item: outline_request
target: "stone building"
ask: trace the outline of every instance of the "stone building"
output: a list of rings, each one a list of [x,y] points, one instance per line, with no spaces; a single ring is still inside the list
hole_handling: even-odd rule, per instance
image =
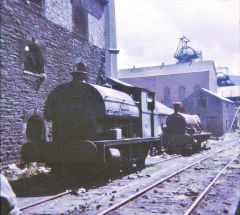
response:
[[[211,133],[216,136],[221,136],[230,129],[235,112],[235,107],[234,102],[211,91],[203,88],[199,89],[183,100],[182,104],[185,109],[186,113],[192,114],[196,114],[200,117],[203,131],[207,131]],[[232,130],[236,130],[236,121],[233,126]]]
[[[196,90],[202,87],[210,90],[217,93],[216,69],[213,61],[200,61],[198,62],[173,64],[171,65],[165,65],[150,67],[140,68],[124,69],[120,70],[118,74],[118,78],[123,81],[139,87],[145,88],[152,91],[156,92],[156,96],[157,100],[166,105],[172,108],[172,103],[178,101],[182,101]]]
[[[70,81],[71,77],[70,72],[77,69],[85,69],[88,73],[88,79],[90,83],[101,82],[101,79],[112,73],[111,68],[116,68],[116,51],[111,51],[116,48],[115,22],[114,11],[114,0],[61,0],[57,1],[53,0],[1,0],[1,10],[1,102],[0,106],[1,110],[1,137],[0,160],[3,168],[10,163],[15,163],[20,161],[20,150],[23,143],[36,140],[38,141],[51,140],[51,124],[44,119],[43,110],[46,99],[51,90],[61,83]]]

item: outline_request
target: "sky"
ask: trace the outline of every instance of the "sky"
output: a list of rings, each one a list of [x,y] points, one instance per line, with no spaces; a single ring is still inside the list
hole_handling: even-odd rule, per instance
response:
[[[236,75],[240,75],[240,6],[239,0],[115,0],[115,4],[117,39],[118,48],[120,52],[118,56],[118,69],[137,67],[153,66],[165,64],[174,64],[176,61],[173,56],[177,48],[179,42],[179,38],[183,36],[187,37],[190,41],[189,46],[198,51],[202,51],[203,60],[214,60],[216,67],[229,67],[229,74]]]

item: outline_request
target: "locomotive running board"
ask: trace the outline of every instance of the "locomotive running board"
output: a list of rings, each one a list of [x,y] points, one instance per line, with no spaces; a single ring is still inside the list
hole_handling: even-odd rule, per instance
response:
[[[142,144],[148,144],[156,142],[159,142],[161,138],[159,137],[148,137],[146,138],[129,138],[117,140],[107,140],[93,141],[96,145],[99,152],[99,161],[100,159],[102,163],[106,163],[106,155],[105,157],[106,152],[105,149],[109,147],[116,147],[121,145],[125,145]]]

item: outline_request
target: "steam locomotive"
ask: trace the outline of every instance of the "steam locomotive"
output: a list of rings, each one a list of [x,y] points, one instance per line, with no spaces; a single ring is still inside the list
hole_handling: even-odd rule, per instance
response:
[[[151,147],[154,145],[161,149],[162,141],[165,148],[170,149],[178,148],[191,151],[193,146],[196,141],[201,144],[201,142],[209,137],[207,134],[202,135],[199,129],[197,132],[188,126],[193,125],[199,126],[200,120],[194,121],[192,115],[181,114],[177,113],[169,116],[167,120],[167,127],[162,135],[160,126],[159,113],[156,107],[156,102],[155,93],[148,90],[128,85],[112,78],[108,79],[107,86],[102,86],[91,84],[86,82],[86,72],[79,72],[71,72],[73,78],[71,82],[62,84],[56,87],[49,95],[45,104],[44,111],[45,118],[52,123],[52,132],[53,142],[36,143],[30,142],[23,145],[22,150],[22,159],[26,162],[43,162],[54,169],[57,169],[63,166],[82,168],[93,166],[103,166],[111,162],[116,159],[120,160],[124,168],[128,169],[135,165],[140,168],[144,166],[146,157]],[[189,134],[185,134],[187,128]]]
[[[57,168],[62,164],[70,166],[84,167],[92,165],[101,165],[106,164],[115,159],[120,159],[124,167],[129,168],[135,164],[138,168],[143,166],[151,144],[160,144],[160,133],[158,117],[158,113],[155,107],[155,93],[144,89],[124,84],[111,78],[107,86],[102,86],[91,84],[86,82],[86,72],[71,72],[73,78],[71,82],[62,84],[56,87],[49,95],[45,104],[44,111],[45,118],[52,123],[52,131],[53,141],[41,144],[29,143],[24,144],[22,148],[22,157],[25,162],[32,162],[34,161],[46,163],[53,168]]]
[[[163,131],[162,140],[163,145],[167,150],[169,153],[186,154],[191,154],[192,152],[200,150],[202,141],[203,142],[210,138],[211,133],[202,132],[201,130],[201,126],[200,119],[197,115],[193,115],[185,114],[180,112],[181,108],[180,103],[174,103],[174,113],[171,115],[169,115],[166,121],[166,126]]]

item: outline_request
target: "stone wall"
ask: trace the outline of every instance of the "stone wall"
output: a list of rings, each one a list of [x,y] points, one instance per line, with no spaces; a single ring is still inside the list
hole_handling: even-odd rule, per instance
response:
[[[44,13],[45,17],[56,24],[57,24],[69,30],[70,31],[72,31],[72,6],[70,2],[70,0],[60,0],[56,1],[48,0],[44,0],[46,1],[42,3],[44,4],[45,2],[44,9]]]
[[[51,140],[51,123],[44,120],[43,111],[46,99],[51,90],[60,84],[71,80],[70,72],[73,71],[77,59],[84,63],[88,71],[90,83],[96,83],[99,72],[105,74],[104,63],[105,59],[105,49],[94,45],[74,32],[69,31],[70,26],[61,26],[50,20],[50,16],[46,18],[44,8],[38,6],[31,3],[31,1],[15,0],[3,0],[1,3],[1,48],[0,52],[1,56],[1,102],[0,106],[1,110],[1,137],[0,160],[3,168],[10,163],[15,163],[20,161],[20,156],[19,152],[22,145],[27,141],[26,134],[26,129],[28,121],[32,115],[36,115],[43,120],[45,127],[47,140]],[[27,54],[27,46],[34,43],[40,50],[43,58],[44,70],[42,74],[36,74],[29,72],[24,72],[24,64]],[[102,38],[97,39],[102,40]]]
[[[87,40],[91,43],[99,47],[105,47],[104,34],[104,5],[102,1],[96,0],[60,0],[56,1],[50,0],[44,0],[43,5],[44,3],[44,14],[46,18],[55,23],[63,27]]]

